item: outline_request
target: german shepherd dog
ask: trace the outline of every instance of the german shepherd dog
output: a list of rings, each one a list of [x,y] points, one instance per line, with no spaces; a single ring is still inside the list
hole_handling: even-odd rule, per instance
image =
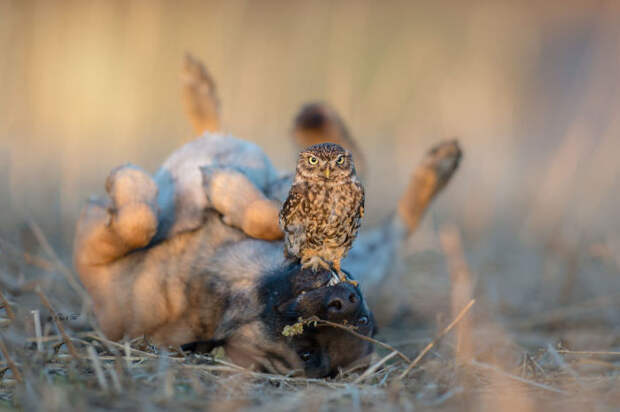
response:
[[[375,331],[375,321],[360,290],[349,283],[335,281],[333,272],[302,270],[298,263],[285,260],[277,218],[280,203],[290,184],[289,177],[278,174],[265,154],[254,144],[199,127],[219,125],[214,83],[200,62],[187,57],[185,71],[189,79],[185,86],[186,106],[197,131],[206,133],[173,153],[153,177],[136,166],[128,165],[113,170],[106,181],[107,198],[90,200],[79,218],[74,245],[74,262],[81,279],[92,298],[98,323],[110,340],[147,335],[156,343],[206,351],[222,345],[233,362],[248,368],[282,374],[297,370],[310,377],[334,376],[340,370],[364,362],[372,352],[372,344],[340,328],[306,325],[302,334],[287,337],[282,334],[284,327],[314,316],[353,327],[360,334],[371,336]],[[447,142],[433,148],[417,169],[392,218],[379,228],[361,234],[343,266],[364,288],[379,282],[388,274],[399,245],[413,232],[430,202],[451,177],[462,155],[456,142]]]

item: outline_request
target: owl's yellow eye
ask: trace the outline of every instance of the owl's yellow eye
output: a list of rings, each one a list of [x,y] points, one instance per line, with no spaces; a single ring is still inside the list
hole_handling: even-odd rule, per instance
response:
[[[336,162],[339,166],[340,165],[344,164],[344,161],[345,159],[343,155],[339,155],[337,158]]]
[[[318,159],[316,157],[312,156],[311,155],[308,159],[309,164],[314,165],[316,165],[318,163]]]

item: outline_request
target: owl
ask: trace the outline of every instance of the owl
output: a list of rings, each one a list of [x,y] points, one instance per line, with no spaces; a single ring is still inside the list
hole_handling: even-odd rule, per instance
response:
[[[340,267],[341,259],[346,256],[358,232],[364,212],[364,188],[357,177],[351,153],[336,143],[322,143],[308,147],[299,154],[294,181],[280,212],[279,222],[285,236],[285,246],[284,251],[286,258],[299,258],[303,268],[311,267],[315,271],[320,267],[337,272],[340,280],[356,284],[348,279]]]

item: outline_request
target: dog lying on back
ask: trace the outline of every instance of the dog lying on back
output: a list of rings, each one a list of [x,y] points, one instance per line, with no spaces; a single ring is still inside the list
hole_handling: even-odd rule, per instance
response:
[[[104,333],[113,340],[147,334],[158,344],[181,345],[199,342],[204,351],[223,345],[229,357],[238,364],[271,372],[286,373],[294,369],[304,370],[308,376],[327,376],[369,354],[372,348],[369,344],[342,330],[330,328],[307,328],[303,334],[287,338],[281,334],[284,327],[313,316],[332,321],[356,326],[361,334],[372,335],[374,328],[373,318],[359,290],[347,283],[333,284],[333,273],[324,271],[315,273],[284,261],[281,243],[255,239],[225,223],[220,213],[209,209],[203,210],[203,223],[196,229],[175,233],[161,240],[156,240],[159,224],[169,219],[158,205],[162,198],[155,182],[148,174],[133,166],[124,166],[113,171],[106,184],[109,199],[88,204],[78,222],[75,246],[75,264],[82,281],[93,299],[96,316]]]
[[[280,196],[286,194],[287,177],[278,174],[260,148],[248,142],[216,134],[206,134],[173,153],[154,177],[134,166],[124,166],[112,171],[106,183],[107,198],[88,202],[78,222],[75,241],[75,266],[94,303],[94,310],[103,332],[111,339],[148,335],[155,343],[207,350],[222,345],[233,362],[243,366],[276,373],[288,373],[292,370],[303,370],[307,376],[330,376],[365,359],[372,351],[371,345],[344,330],[328,327],[306,327],[302,334],[288,337],[282,335],[284,327],[311,316],[355,326],[358,333],[371,336],[375,329],[374,319],[359,289],[348,283],[334,283],[333,273],[305,271],[297,264],[285,263],[277,220]],[[398,247],[416,227],[428,204],[450,178],[458,163],[460,151],[455,143],[444,143],[433,149],[418,168],[392,219],[375,230],[362,233],[343,265],[363,285],[372,285],[388,273]]]

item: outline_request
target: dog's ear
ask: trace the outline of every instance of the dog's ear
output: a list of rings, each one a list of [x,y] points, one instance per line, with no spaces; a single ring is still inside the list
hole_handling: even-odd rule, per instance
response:
[[[288,320],[297,320],[298,317],[305,317],[313,315],[319,315],[323,312],[324,302],[325,302],[326,288],[318,288],[298,295],[293,298],[277,306],[277,311]]]

